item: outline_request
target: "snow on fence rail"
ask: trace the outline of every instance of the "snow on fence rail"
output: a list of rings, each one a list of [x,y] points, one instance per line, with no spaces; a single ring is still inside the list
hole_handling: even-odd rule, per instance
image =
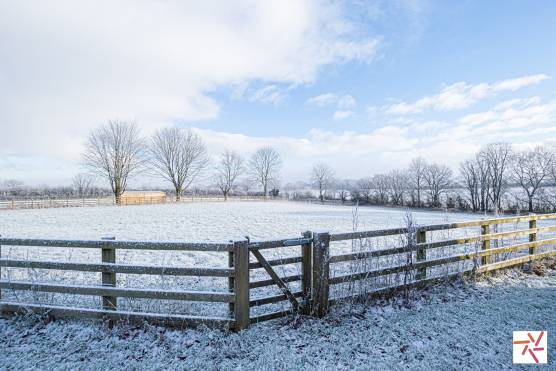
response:
[[[556,255],[556,237],[549,233],[556,231],[556,225],[538,227],[536,222],[556,219],[556,214],[546,214],[402,228],[336,234],[307,232],[296,238],[254,242],[247,240],[220,244],[204,243],[122,241],[107,239],[89,241],[0,238],[0,246],[23,247],[27,246],[101,249],[102,262],[81,263],[0,258],[0,267],[90,272],[101,272],[101,282],[97,285],[80,285],[0,279],[0,289],[8,290],[59,293],[102,297],[102,308],[84,308],[2,300],[2,312],[49,311],[55,316],[106,318],[112,320],[134,320],[182,326],[203,324],[241,330],[252,324],[297,313],[325,316],[330,305],[348,299],[378,295],[431,283],[469,273],[480,273],[505,268]],[[117,250],[152,250],[224,253],[228,258],[228,268],[206,268],[135,265],[117,263],[116,254]],[[215,277],[227,279],[227,291],[188,291],[180,288],[170,290],[116,287],[116,274]],[[228,316],[207,316],[206,312],[196,315],[131,311],[118,307],[119,297],[167,300],[197,301],[228,304]],[[358,249],[349,253],[331,254],[331,244],[348,241],[360,247],[371,246],[362,242],[386,236],[401,236],[401,246],[376,249]],[[404,282],[373,282],[362,290],[333,290],[341,285],[365,282],[398,274],[404,274]],[[479,226],[482,234],[448,239],[434,239],[434,232],[474,228]],[[469,263],[441,274],[434,269],[459,262]],[[436,254],[438,250],[446,247],[464,247],[463,251],[453,254]],[[297,253],[281,256],[275,252],[294,247],[300,248]],[[528,237],[526,242],[503,244],[503,239]],[[398,257],[388,264],[378,260],[373,268],[368,260]],[[511,231],[497,232],[498,226],[514,223]],[[285,303],[280,310],[257,310],[274,306]],[[528,229],[518,229],[518,223],[528,222]],[[271,296],[267,288],[277,288],[279,293]],[[347,264],[349,269],[334,269]],[[295,266],[298,270],[286,269],[277,269]],[[547,234],[546,238],[538,238],[540,234]],[[334,276],[331,271],[340,272]]]

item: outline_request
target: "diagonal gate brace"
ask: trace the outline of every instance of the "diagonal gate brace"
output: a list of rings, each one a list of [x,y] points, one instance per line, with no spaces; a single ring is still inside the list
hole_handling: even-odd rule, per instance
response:
[[[291,303],[294,311],[297,312],[299,308],[299,304],[298,302],[287,286],[272,268],[266,259],[262,255],[259,250],[251,250],[253,254],[272,279]]]

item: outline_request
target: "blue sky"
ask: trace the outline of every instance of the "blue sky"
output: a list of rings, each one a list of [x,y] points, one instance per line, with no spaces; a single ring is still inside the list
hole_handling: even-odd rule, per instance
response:
[[[288,90],[288,84],[278,84],[284,100],[277,104],[232,99],[233,88],[224,88],[213,95],[221,102],[222,119],[216,120],[211,127],[217,130],[230,130],[258,135],[303,135],[314,126],[334,131],[361,130],[380,126],[384,123],[371,119],[365,110],[370,106],[379,106],[398,101],[412,101],[438,92],[443,85],[463,81],[474,84],[542,73],[553,76],[556,68],[556,48],[549,40],[556,35],[556,3],[548,1],[533,1],[526,4],[522,1],[454,1],[416,1],[415,9],[403,2],[387,7],[388,1],[376,5],[386,12],[374,20],[364,16],[366,6],[360,5],[349,7],[350,16],[359,20],[363,32],[383,38],[375,56],[371,62],[349,62],[344,64],[324,66],[315,83]],[[351,95],[358,101],[353,116],[339,122],[333,119],[334,107],[319,108],[305,104],[309,98],[328,92]],[[555,84],[549,81],[515,95],[526,96],[537,93],[552,98],[556,90]],[[507,94],[477,104],[473,109],[488,108],[490,103],[501,101],[512,95]],[[422,115],[428,118],[453,118],[457,115]],[[261,82],[251,83],[260,88],[269,85]]]
[[[214,155],[229,147],[247,156],[261,145],[274,144],[284,156],[284,181],[304,180],[314,162],[330,162],[340,177],[357,178],[407,165],[411,158],[420,154],[430,160],[444,162],[456,169],[459,161],[472,155],[481,145],[500,140],[511,142],[519,149],[541,144],[556,145],[556,43],[556,1],[350,1],[334,2],[309,0],[305,1],[170,2],[99,3],[97,7],[75,2],[0,2],[0,123],[4,128],[0,143],[0,179],[17,178],[33,183],[64,184],[78,171],[83,142],[89,130],[111,118],[134,119],[146,134],[162,126],[194,127],[203,137]]]

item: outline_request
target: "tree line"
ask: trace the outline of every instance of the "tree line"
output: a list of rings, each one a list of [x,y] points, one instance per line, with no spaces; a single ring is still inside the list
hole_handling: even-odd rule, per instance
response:
[[[472,157],[462,162],[455,173],[450,167],[418,157],[412,159],[408,167],[354,180],[342,180],[337,178],[333,169],[323,162],[314,165],[306,182],[285,185],[283,194],[290,199],[316,198],[322,201],[357,202],[361,204],[440,208],[453,208],[478,212],[512,210],[523,210],[543,212],[556,210],[556,149],[542,146],[520,152],[507,143],[494,143],[485,146]],[[112,195],[118,200],[128,187],[128,180],[138,174],[152,176],[166,183],[178,202],[185,192],[191,192],[197,180],[211,185],[203,191],[210,193],[218,192],[226,198],[232,193],[253,194],[253,187],[258,187],[260,194],[278,196],[280,185],[281,156],[275,148],[268,146],[258,148],[248,159],[228,148],[212,160],[203,139],[192,130],[172,127],[157,130],[149,137],[142,136],[136,124],[131,122],[113,120],[92,130],[86,140],[82,164],[88,171],[74,176],[72,187],[25,187],[21,182],[11,180],[0,183],[0,198],[21,198],[98,197]],[[96,185],[96,175],[107,182],[109,189]]]
[[[61,186],[50,186],[45,184],[34,186],[27,185],[23,182],[15,179],[10,179],[0,182],[0,200],[18,200],[41,199],[56,199],[104,197],[111,196],[111,192],[109,189],[96,185],[93,178],[86,174],[79,174],[74,177],[71,185]]]
[[[226,198],[238,183],[242,176],[247,176],[254,183],[261,187],[264,196],[276,191],[282,162],[280,155],[274,148],[268,146],[259,148],[247,161],[237,152],[226,150],[221,154],[215,163],[211,163],[206,145],[200,136],[190,129],[182,129],[174,127],[159,129],[147,138],[143,137],[135,123],[122,121],[109,121],[108,123],[92,130],[87,140],[83,157],[83,163],[90,173],[95,174],[107,180],[117,202],[126,189],[129,178],[140,173],[158,178],[172,187],[176,200],[179,201],[183,193],[197,180],[208,173],[214,184]]]
[[[333,169],[325,164],[318,164],[312,169],[311,183],[322,203],[326,199],[336,199],[342,202],[350,201],[368,204],[439,208],[443,207],[480,212],[510,210],[515,211],[522,210],[543,212],[556,210],[556,150],[543,146],[538,146],[529,150],[517,151],[509,143],[494,143],[485,146],[471,158],[462,162],[456,174],[446,165],[427,161],[421,157],[414,158],[406,169],[394,169],[384,174],[378,174],[355,181],[342,181],[335,178]],[[301,193],[294,191],[289,193],[292,198],[312,197],[311,193]]]

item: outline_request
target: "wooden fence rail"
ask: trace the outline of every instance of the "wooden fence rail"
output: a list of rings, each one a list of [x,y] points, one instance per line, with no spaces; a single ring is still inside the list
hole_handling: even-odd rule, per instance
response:
[[[184,326],[203,324],[241,330],[252,324],[297,313],[310,314],[321,317],[326,314],[330,305],[346,299],[362,296],[372,297],[404,288],[422,286],[464,274],[489,272],[556,255],[556,235],[542,236],[556,231],[556,225],[538,226],[536,221],[556,219],[556,214],[547,214],[472,221],[468,222],[420,226],[414,229],[402,228],[335,234],[324,232],[304,232],[301,237],[266,241],[239,241],[227,243],[205,243],[120,241],[110,238],[95,240],[67,240],[12,238],[0,238],[0,268],[37,269],[101,273],[101,281],[96,285],[87,285],[9,280],[7,275],[0,277],[0,289],[102,297],[101,308],[78,308],[44,304],[15,302],[4,298],[1,302],[2,312],[47,311],[59,316],[104,318],[114,320],[150,321],[167,325]],[[119,264],[117,250],[148,250],[222,253],[228,256],[228,268],[211,268]],[[191,291],[180,288],[167,290],[118,287],[117,274],[208,277],[227,279],[227,291]],[[140,298],[217,303],[227,303],[229,316],[187,315],[171,313],[132,312],[121,308],[118,298]],[[3,246],[18,248],[32,247],[97,249],[101,252],[102,262],[66,262],[16,259],[1,256]],[[372,287],[364,293],[350,293],[344,296],[331,295],[331,289],[337,285],[367,280],[412,272],[410,281],[383,287]],[[373,250],[334,254],[334,243],[341,241],[363,242],[368,239],[397,235],[410,242],[398,246]],[[334,267],[389,256],[408,257],[410,253],[415,259],[398,259],[397,265],[368,268],[354,272],[339,270],[340,274],[331,276]],[[435,241],[431,232],[476,228],[476,235]],[[458,267],[457,271],[431,277],[432,268],[465,261],[472,262],[471,267]],[[466,251],[443,255],[434,252],[439,248],[469,246],[476,246]],[[292,256],[267,258],[265,254],[282,249],[300,249]],[[498,232],[497,225],[514,223],[514,230]],[[499,245],[504,238],[527,238],[507,245]],[[528,229],[517,229],[517,223],[528,223]],[[279,274],[277,268],[298,267]],[[250,278],[250,272],[259,272],[257,281]],[[277,294],[268,294],[271,288],[279,289]],[[502,257],[501,261],[493,261],[493,256]],[[507,258],[506,253],[520,254]],[[263,310],[270,305],[271,311]],[[256,315],[250,313],[256,309]]]
[[[306,303],[299,308],[300,313],[322,316],[327,312],[328,306],[350,297],[338,297],[330,298],[330,288],[335,285],[391,275],[406,272],[409,268],[414,274],[414,279],[404,285],[377,288],[364,294],[370,296],[398,290],[402,287],[415,287],[471,273],[481,273],[509,267],[556,255],[556,238],[538,239],[538,234],[556,232],[556,225],[537,227],[536,221],[556,219],[556,214],[524,216],[500,218],[465,222],[419,226],[415,231],[410,231],[406,228],[400,228],[333,234],[308,232],[302,238],[255,242],[250,245],[251,250],[268,250],[302,245],[302,253],[298,256],[267,260],[271,267],[291,265],[300,265],[300,274],[286,274],[280,278],[285,283],[301,283],[301,290],[291,290],[291,294]],[[360,241],[373,238],[402,235],[407,236],[410,232],[415,234],[415,245],[332,255],[334,241]],[[405,264],[330,277],[331,266],[341,263],[347,263],[414,252],[416,260],[409,266]],[[429,277],[427,269],[457,262],[482,260],[498,254],[523,251],[532,254],[489,264],[483,263],[469,270],[463,269],[456,273],[445,274],[440,277]],[[429,232],[445,231],[455,229],[468,229],[478,227],[478,234],[473,236],[443,240],[430,240]],[[444,247],[467,245],[479,244],[478,251],[468,252],[448,256],[429,258],[427,252]],[[278,295],[256,297],[249,302],[252,307],[291,301],[287,295],[283,293]],[[293,307],[286,309],[258,315],[251,319],[251,324],[288,315],[296,312]],[[490,226],[523,222],[529,222],[529,229],[521,229],[490,233]],[[500,241],[506,238],[528,237],[530,241],[507,246],[491,248],[490,241]],[[254,289],[276,285],[274,279],[251,281],[250,288]],[[264,268],[260,263],[255,262],[248,265],[251,270]],[[537,249],[541,246],[551,246],[551,251],[538,253]]]
[[[135,320],[139,321],[148,320],[157,323],[177,325],[189,325],[206,324],[234,329],[237,323],[233,317],[216,317],[158,313],[137,313],[119,310],[118,298],[142,298],[160,300],[175,300],[196,302],[231,303],[236,301],[236,292],[200,291],[148,289],[117,287],[117,274],[126,274],[230,278],[237,274],[237,270],[226,268],[210,268],[117,264],[117,250],[138,250],[212,252],[225,252],[234,251],[234,243],[222,244],[169,242],[131,241],[118,241],[113,238],[107,238],[96,240],[66,240],[11,238],[0,238],[0,253],[8,246],[15,248],[36,247],[61,248],[83,248],[100,250],[102,263],[82,263],[12,259],[0,257],[0,268],[22,268],[101,273],[101,282],[97,285],[75,285],[64,283],[52,283],[8,280],[3,278],[0,281],[0,289],[9,290],[96,296],[102,298],[102,309],[64,307],[32,303],[17,303],[9,301],[2,301],[2,312],[20,312],[28,309],[34,311],[50,311],[56,315],[76,317],[85,317]]]
[[[86,207],[111,206],[117,205],[114,197],[87,197],[85,198],[75,198],[43,199],[13,200],[0,200],[0,210],[35,209],[53,208]],[[182,196],[181,200],[177,201],[171,196],[167,196],[163,202],[171,203],[213,202],[252,201],[262,201],[277,200],[277,198],[266,197],[262,196],[254,196],[236,195],[225,198],[222,196],[209,196],[194,195],[190,196]],[[121,199],[121,206],[136,205],[157,204],[162,203],[161,198],[151,197],[145,197],[139,199],[125,198]]]
[[[100,197],[96,198],[75,198],[53,199],[41,199],[19,200],[0,200],[0,210],[32,209],[55,208],[80,207],[111,206],[115,204],[114,198],[110,197]]]

